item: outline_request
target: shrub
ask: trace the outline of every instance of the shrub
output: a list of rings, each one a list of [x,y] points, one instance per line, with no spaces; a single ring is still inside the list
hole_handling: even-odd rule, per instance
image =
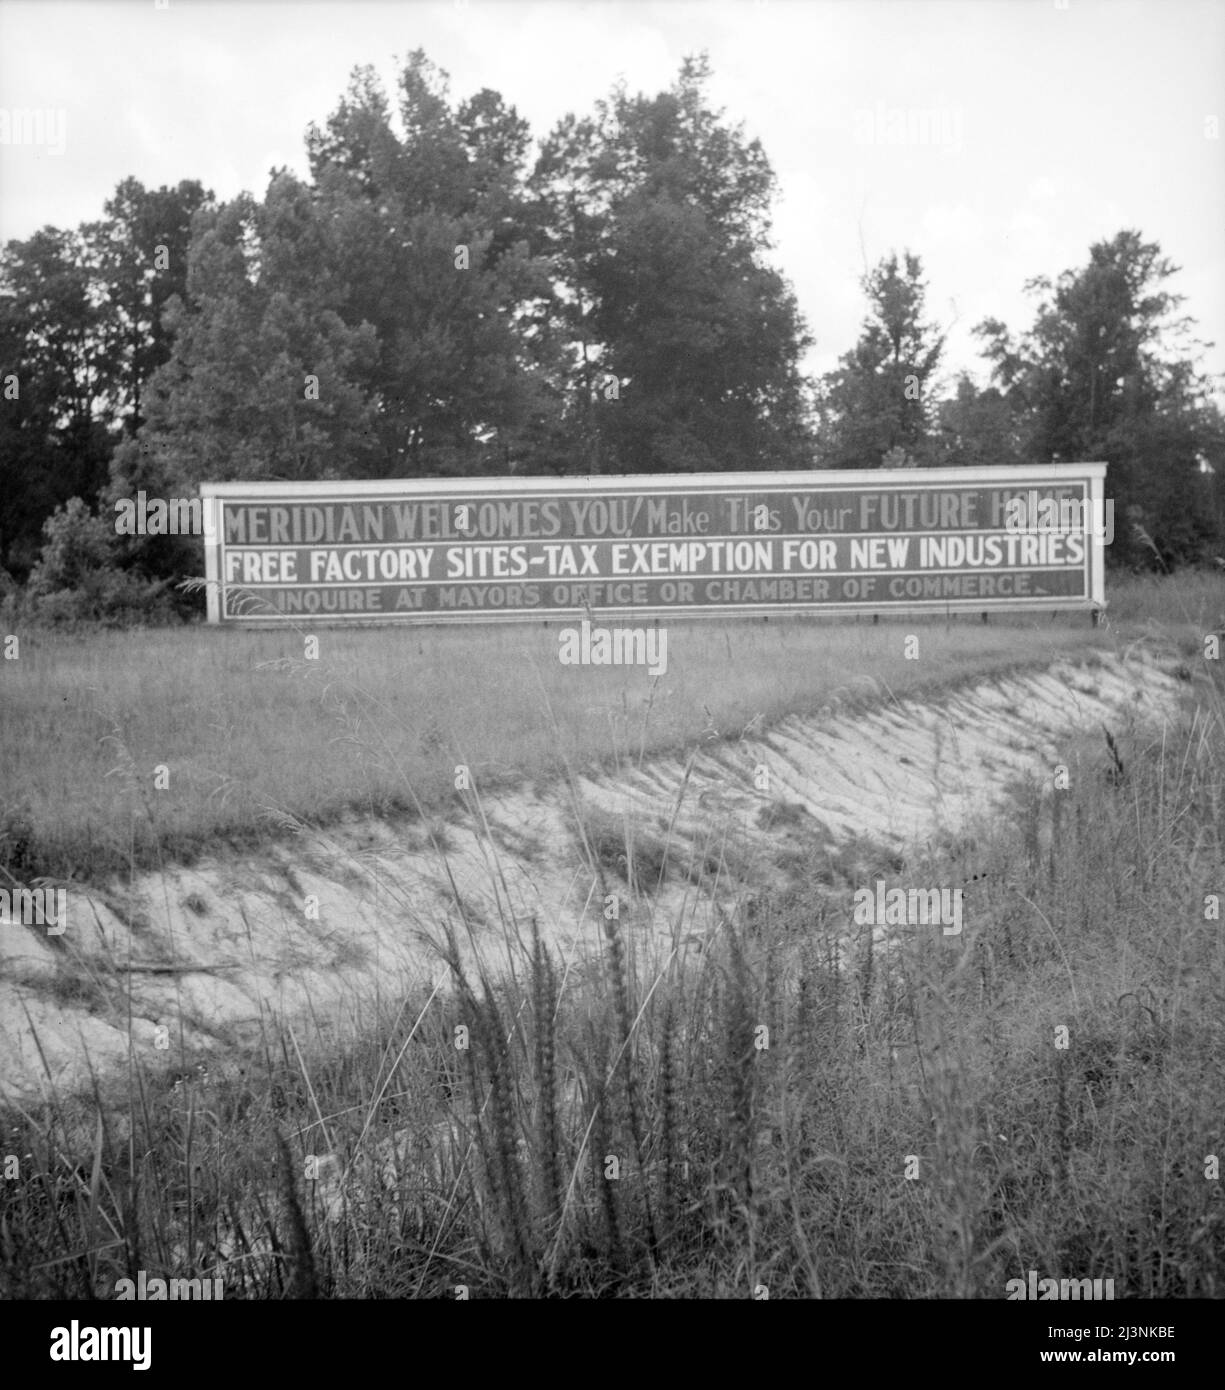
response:
[[[25,596],[26,618],[55,626],[90,621],[116,625],[172,619],[175,615],[173,599],[168,592],[168,582],[142,579],[115,565],[115,536],[105,519],[93,514],[80,498],[72,498],[47,519],[43,529],[47,540],[31,573]]]

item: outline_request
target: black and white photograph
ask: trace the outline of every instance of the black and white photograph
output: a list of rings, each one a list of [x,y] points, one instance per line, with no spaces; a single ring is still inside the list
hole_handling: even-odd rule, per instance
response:
[[[717,1304],[781,1358],[780,1303],[804,1303],[809,1353],[831,1332],[864,1370],[915,1372],[916,1336],[940,1337],[938,1366],[1174,1363],[1225,1279],[1225,0],[0,0],[0,1299],[13,1303],[11,1371],[103,1362],[122,1372],[350,1374],[343,1351],[426,1329],[402,1303],[431,1301],[429,1329],[495,1357],[529,1302]],[[690,1334],[719,1356],[708,1312]],[[540,1331],[579,1332],[542,1307]]]

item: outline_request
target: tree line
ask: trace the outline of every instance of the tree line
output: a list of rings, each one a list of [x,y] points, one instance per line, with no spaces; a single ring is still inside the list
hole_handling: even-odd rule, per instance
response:
[[[710,105],[706,57],[687,59],[670,89],[650,97],[617,87],[586,116],[567,115],[535,146],[527,123],[493,90],[452,101],[446,76],[419,50],[404,60],[392,102],[371,68],[358,69],[327,122],[307,129],[308,178],[273,169],[265,195],[219,201],[196,180],[151,191],[126,178],[95,221],[66,232],[49,226],[0,250],[0,577],[46,599],[91,585],[95,606],[143,605],[200,564],[188,540],[114,535],[118,498],[192,496],[200,481],[853,468],[1105,460],[1117,515],[1114,560],[1171,565],[1206,558],[1222,545],[1225,426],[1179,298],[1166,287],[1177,269],[1135,230],[1091,246],[1087,264],[1026,286],[1036,298],[1033,325],[1017,335],[995,320],[976,327],[990,384],[942,374],[945,330],[927,319],[922,261],[908,251],[889,255],[862,277],[868,310],[860,337],[835,370],[814,381],[800,367],[812,339],[789,283],[768,261],[775,177],[762,146]]]

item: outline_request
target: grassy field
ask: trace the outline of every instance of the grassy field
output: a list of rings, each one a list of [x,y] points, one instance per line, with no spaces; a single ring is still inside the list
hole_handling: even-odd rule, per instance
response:
[[[226,1297],[627,1296],[1004,1297],[1005,1281],[1032,1269],[1054,1277],[1113,1277],[1120,1298],[1225,1296],[1225,1220],[1204,1160],[1225,1145],[1225,944],[1205,895],[1225,892],[1225,681],[1201,657],[1198,701],[1177,733],[1129,748],[1120,767],[1070,740],[1071,787],[1059,805],[1059,832],[1034,846],[1015,827],[1043,813],[1033,800],[978,836],[983,875],[968,902],[963,936],[909,932],[885,953],[830,905],[826,885],[803,880],[721,928],[694,964],[610,928],[598,960],[562,960],[528,943],[512,981],[466,977],[442,926],[449,987],[364,1001],[359,1041],[339,1052],[325,1037],[268,1027],[256,1054],[212,1053],[207,1080],[184,1055],[177,1086],[135,1056],[127,1105],[104,1112],[97,1099],[59,1096],[43,1111],[4,1116],[7,1152],[21,1156],[21,1180],[0,1184],[0,1296],[109,1296],[118,1277],[223,1278]],[[291,655],[281,635],[149,634],[32,648],[61,784],[94,786],[84,750],[108,731],[95,706],[52,736],[51,707],[78,689],[66,671],[92,670],[99,701],[133,694],[141,711],[120,733],[145,766],[210,701],[228,734],[200,735],[196,755],[265,777],[301,758],[276,793],[370,805],[395,794],[370,729],[396,740],[414,777],[464,745],[505,775],[544,776],[564,750],[596,758],[701,736],[705,724],[679,701],[703,703],[720,730],[862,689],[917,690],[992,668],[1149,635],[1175,644],[1189,663],[1221,616],[1221,581],[1192,579],[1120,595],[1110,627],[923,625],[920,662],[899,661],[901,627],[730,628],[721,657],[682,641],[648,712],[649,682],[629,675],[618,692],[547,664],[551,635],[538,633],[541,677],[568,749],[550,731],[544,695],[514,657],[525,634],[496,632],[479,659],[467,633],[337,639],[317,670],[257,665]],[[387,708],[349,703],[354,753],[312,749],[342,696],[322,671],[343,650],[366,655],[352,677],[377,686]],[[890,876],[904,885],[954,882],[951,863],[915,858]],[[223,796],[211,813],[240,825],[266,790]],[[435,653],[454,642],[447,668],[404,663],[415,644]],[[35,726],[30,688],[15,703],[28,739]],[[183,834],[206,837],[199,794]],[[295,723],[274,703],[292,691]]]
[[[734,737],[750,722],[837,704],[929,691],[979,675],[1111,645],[1120,637],[1179,625],[1188,644],[1220,618],[1222,581],[1188,575],[1165,589],[1136,580],[1111,590],[1111,631],[1090,629],[1085,615],[943,622],[693,622],[669,626],[668,672],[656,680],[640,667],[563,667],[558,660],[558,627],[319,630],[319,659],[306,660],[303,632],[190,629],[23,635],[18,660],[0,663],[0,787],[0,867],[22,879],[38,874],[81,880],[176,858],[185,861],[224,842],[249,845],[274,832],[285,815],[323,824],[346,812],[445,814],[454,803],[455,765],[466,764],[480,789],[555,778],[564,766],[589,767],[685,746],[712,733]],[[902,640],[911,631],[920,635],[918,660],[905,659]],[[168,786],[154,789],[157,767],[168,769]]]

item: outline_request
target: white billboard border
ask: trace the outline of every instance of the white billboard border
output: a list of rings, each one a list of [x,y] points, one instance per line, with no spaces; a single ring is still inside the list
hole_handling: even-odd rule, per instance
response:
[[[798,487],[823,490],[912,490],[917,483],[938,486],[958,483],[972,487],[1044,487],[1083,482],[1094,522],[1105,517],[1104,486],[1107,463],[1095,461],[1012,467],[800,471],[691,474],[593,475],[429,478],[332,481],[201,483],[200,496],[205,507],[219,503],[214,539],[205,541],[206,616],[210,625],[249,628],[275,628],[302,622],[340,626],[450,626],[464,624],[546,623],[572,620],[588,610],[575,608],[504,612],[353,615],[318,613],[223,618],[225,586],[221,557],[224,545],[223,506],[227,499],[257,504],[265,501],[332,502],[417,499],[445,501],[464,496],[495,496],[501,493],[554,496],[646,492],[666,496]],[[988,598],[890,602],[794,603],[623,607],[593,606],[590,611],[612,622],[642,617],[675,618],[724,616],[749,619],[781,615],[864,615],[933,616],[943,612],[1090,611],[1095,619],[1104,609],[1104,541],[1089,533],[1085,564],[1087,598]]]

